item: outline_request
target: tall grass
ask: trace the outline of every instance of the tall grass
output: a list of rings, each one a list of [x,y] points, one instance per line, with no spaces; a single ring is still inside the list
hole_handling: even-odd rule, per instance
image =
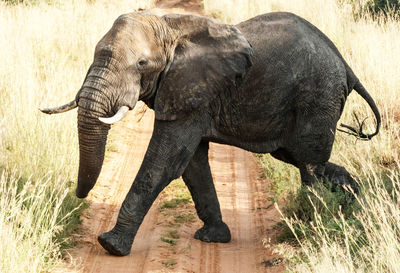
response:
[[[400,38],[400,22],[392,18],[373,16],[365,14],[355,21],[351,5],[342,4],[349,1],[289,0],[285,1],[227,0],[214,1],[204,0],[205,11],[210,14],[228,23],[237,23],[258,14],[274,11],[289,11],[302,16],[320,29],[332,40],[376,102],[381,112],[383,121],[380,134],[369,142],[357,141],[353,138],[337,132],[331,160],[344,166],[353,174],[360,178],[362,189],[350,218],[343,213],[349,207],[331,206],[333,200],[324,200],[318,187],[311,188],[312,194],[305,197],[303,203],[307,202],[311,208],[308,222],[301,214],[297,219],[287,214],[284,219],[298,239],[300,246],[293,251],[286,250],[285,254],[289,262],[288,269],[292,272],[397,272],[400,267],[399,219],[400,211],[398,200],[400,184],[400,147],[399,143],[400,115],[400,99],[398,95],[400,90]],[[262,160],[266,174],[275,180],[275,192],[279,193],[281,198],[295,194],[300,185],[298,172],[292,167],[273,159],[269,156],[263,156]],[[340,122],[348,124],[354,123],[352,113],[357,112],[359,116],[368,117],[369,130],[373,131],[374,125],[373,116],[367,104],[353,91],[348,100]],[[330,222],[325,220],[330,213]]]
[[[95,44],[111,26],[113,22],[120,14],[130,12],[140,8],[148,8],[154,4],[152,0],[128,1],[20,1],[26,4],[10,5],[0,0],[0,196],[0,272],[49,272],[60,263],[61,249],[68,241],[68,234],[75,228],[81,203],[73,194],[78,161],[78,148],[76,130],[76,115],[75,111],[55,116],[47,116],[38,111],[38,106],[49,106],[62,104],[73,99],[81,84],[92,59]]]

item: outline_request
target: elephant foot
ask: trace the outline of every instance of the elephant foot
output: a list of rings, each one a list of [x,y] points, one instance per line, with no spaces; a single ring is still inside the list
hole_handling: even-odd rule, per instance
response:
[[[342,186],[350,186],[356,194],[358,194],[360,190],[360,186],[352,176],[347,171],[344,167],[328,162],[325,169],[325,176],[332,184],[332,190],[335,191],[339,188],[342,188]]]
[[[230,231],[228,227],[223,221],[219,222],[219,223],[211,225],[205,224],[203,227],[196,231],[194,238],[206,242],[215,242],[226,243],[230,241],[231,240],[231,236]]]
[[[130,252],[133,241],[130,236],[128,236],[125,234],[111,230],[111,231],[104,233],[100,234],[98,237],[98,241],[104,249],[106,249],[111,255],[120,256],[125,256],[129,254]]]

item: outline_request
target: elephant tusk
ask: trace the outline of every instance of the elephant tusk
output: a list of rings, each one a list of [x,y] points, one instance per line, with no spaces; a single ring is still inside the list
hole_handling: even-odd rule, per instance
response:
[[[107,118],[103,117],[99,117],[99,120],[104,123],[108,124],[112,124],[119,121],[124,118],[129,110],[129,107],[125,106],[122,106],[117,112],[114,116]]]
[[[77,107],[78,106],[76,100],[74,100],[64,105],[58,107],[50,108],[39,108],[40,111],[47,114],[53,114],[62,113],[73,109]]]

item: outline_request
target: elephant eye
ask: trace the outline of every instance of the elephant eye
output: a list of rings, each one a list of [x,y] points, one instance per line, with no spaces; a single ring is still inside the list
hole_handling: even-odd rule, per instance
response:
[[[144,59],[140,59],[137,64],[138,66],[138,68],[142,68],[148,64],[148,61]]]

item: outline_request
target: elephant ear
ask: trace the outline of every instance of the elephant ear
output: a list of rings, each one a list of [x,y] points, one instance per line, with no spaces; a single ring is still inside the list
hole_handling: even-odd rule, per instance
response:
[[[154,104],[156,119],[165,120],[175,120],[199,109],[205,109],[221,92],[237,88],[252,63],[251,59],[253,52],[251,46],[238,29],[233,26],[220,23],[204,17],[189,15],[167,15],[163,18],[178,37],[173,54],[173,58],[159,85]]]

